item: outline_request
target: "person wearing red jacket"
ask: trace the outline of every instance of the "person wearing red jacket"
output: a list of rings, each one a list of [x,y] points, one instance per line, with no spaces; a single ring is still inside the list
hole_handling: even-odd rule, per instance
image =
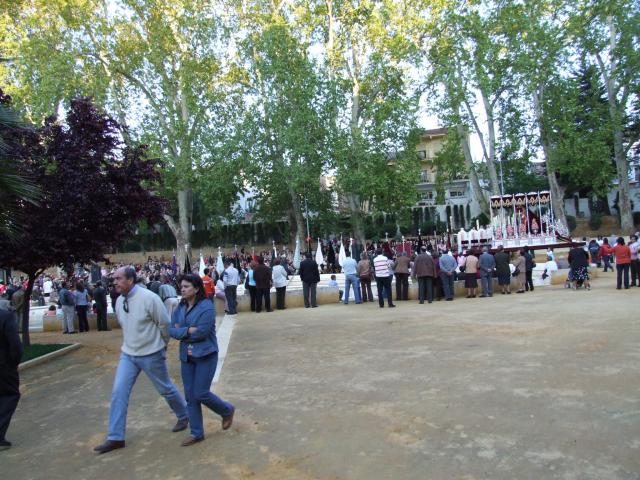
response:
[[[614,270],[611,266],[611,255],[613,254],[613,250],[609,243],[608,239],[604,237],[603,243],[599,251],[599,255],[602,260],[604,264],[604,272],[607,272],[609,269]]]
[[[624,288],[629,290],[629,275],[631,260],[631,251],[628,245],[625,245],[624,239],[622,237],[618,237],[616,243],[613,249],[616,259],[617,285],[616,289],[621,289],[623,277],[624,277]]]

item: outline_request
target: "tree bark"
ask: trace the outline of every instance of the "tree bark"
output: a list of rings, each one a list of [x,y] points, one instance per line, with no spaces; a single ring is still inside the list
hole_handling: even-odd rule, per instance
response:
[[[550,192],[553,205],[554,216],[561,221],[564,225],[568,227],[564,206],[564,188],[559,184],[552,164],[550,160],[552,147],[551,147],[543,120],[542,105],[542,96],[543,88],[540,84],[533,93],[533,101],[536,118],[540,134],[540,142],[543,150],[543,154],[545,159],[547,175],[550,188]]]
[[[467,130],[460,124],[456,125],[461,147],[462,148],[465,162],[469,175],[475,199],[478,203],[482,212],[489,215],[488,203],[483,193],[473,162],[468,141]]]
[[[495,129],[495,123],[493,107],[483,90],[481,90],[481,94],[487,119],[489,151],[489,155],[485,158],[487,165],[491,187],[491,191],[494,196],[500,194],[500,185],[495,166],[495,146],[496,142]]]
[[[183,268],[186,253],[191,260],[191,232],[193,205],[193,191],[189,188],[185,188],[178,191],[178,209],[179,215],[178,222],[169,215],[165,214],[164,219],[172,232],[176,240],[176,260],[179,267]]]
[[[300,246],[306,245],[304,232],[306,231],[306,227],[305,220],[302,214],[302,209],[300,200],[298,196],[290,186],[289,189],[289,194],[291,201],[292,206],[290,212],[293,222],[291,226],[293,227],[295,224],[295,235],[293,239],[293,244],[295,247],[295,239],[297,238],[300,242]]]
[[[28,283],[24,295],[22,309],[21,328],[22,326],[22,340],[23,346],[27,347],[31,345],[29,328],[30,318],[30,301],[34,284],[37,277],[37,272],[25,272],[28,276]]]

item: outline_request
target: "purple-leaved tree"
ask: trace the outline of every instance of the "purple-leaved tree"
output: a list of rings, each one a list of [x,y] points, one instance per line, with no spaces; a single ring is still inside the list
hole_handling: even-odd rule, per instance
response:
[[[0,265],[22,271],[28,276],[28,285],[25,291],[22,323],[23,343],[29,346],[29,301],[36,278],[48,267],[58,265],[70,272],[76,262],[85,263],[102,260],[105,254],[128,239],[142,219],[151,222],[160,221],[167,202],[153,194],[161,180],[159,160],[147,158],[145,146],[125,148],[119,136],[120,127],[117,122],[97,110],[90,99],[83,98],[72,102],[64,123],[53,117],[48,118],[42,127],[20,128],[0,125],[0,139],[5,141],[16,159],[17,171],[40,187],[41,195],[38,204],[24,202],[20,204],[21,228],[13,237],[0,234]],[[6,106],[11,100],[0,92],[0,101]]]

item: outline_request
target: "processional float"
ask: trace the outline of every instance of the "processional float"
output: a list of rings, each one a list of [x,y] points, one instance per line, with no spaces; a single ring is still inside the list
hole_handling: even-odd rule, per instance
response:
[[[461,229],[457,234],[457,243],[460,251],[465,248],[481,247],[486,245],[495,248],[502,245],[506,249],[528,246],[534,248],[553,247],[570,241],[567,227],[560,221],[554,217],[552,200],[549,190],[540,192],[520,193],[505,195],[498,195],[490,197],[490,225],[481,226],[477,222],[475,227],[470,230]]]

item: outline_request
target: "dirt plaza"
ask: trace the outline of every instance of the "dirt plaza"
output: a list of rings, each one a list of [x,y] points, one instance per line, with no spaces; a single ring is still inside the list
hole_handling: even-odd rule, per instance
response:
[[[592,291],[570,291],[558,286],[538,288],[534,292],[420,305],[415,301],[398,302],[398,309],[380,309],[377,304],[324,305],[316,309],[294,309],[262,314],[241,313],[237,316],[216,392],[236,405],[237,413],[232,430],[222,432],[219,419],[206,411],[206,441],[189,448],[178,446],[185,433],[170,433],[175,418],[144,375],[139,378],[130,401],[126,448],[98,457],[91,449],[105,438],[111,388],[121,337],[119,330],[73,336],[84,348],[22,373],[23,396],[7,436],[15,447],[0,453],[1,476],[14,479],[304,479],[640,479],[640,289],[616,291],[612,274],[600,274]],[[181,389],[176,342],[168,349],[171,376]],[[35,342],[67,341],[66,335],[43,333],[34,335]]]

